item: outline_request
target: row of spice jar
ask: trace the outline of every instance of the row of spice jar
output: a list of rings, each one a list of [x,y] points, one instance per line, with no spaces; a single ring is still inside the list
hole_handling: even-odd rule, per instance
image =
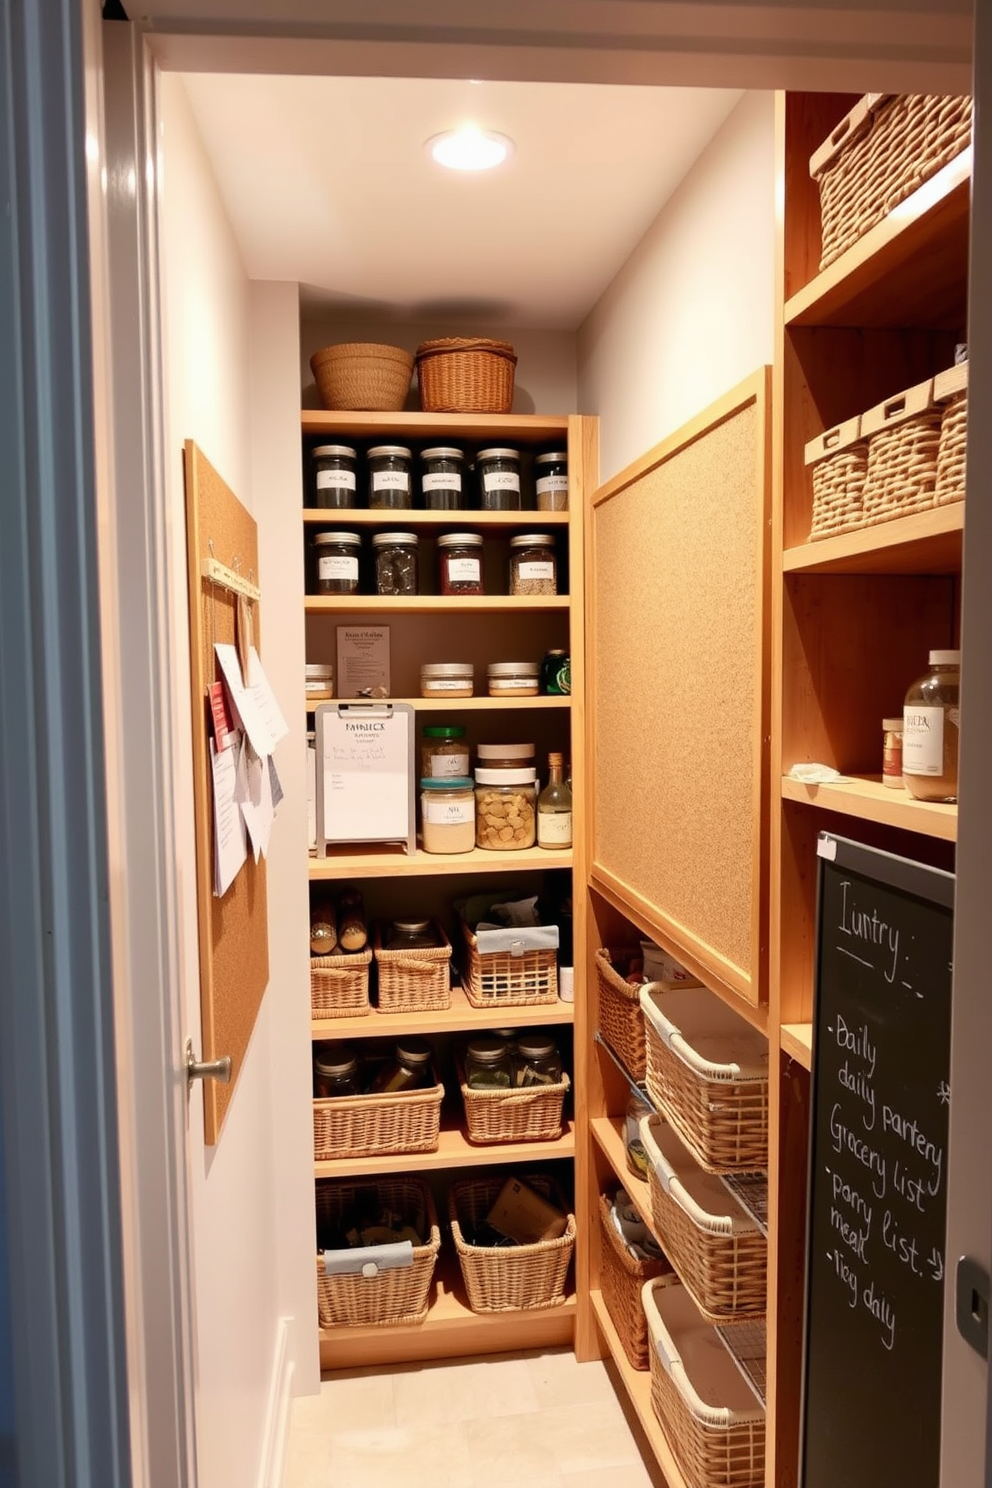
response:
[[[316,533],[311,540],[311,572],[309,593],[324,596],[361,593],[363,541],[359,532],[330,531]],[[376,532],[371,539],[372,567],[369,591],[381,595],[417,595],[421,590],[420,540],[416,532]],[[557,556],[554,535],[530,533],[513,536],[509,544],[509,573],[505,592],[518,596],[553,595],[557,593]],[[478,533],[462,532],[437,536],[438,591],[443,595],[484,595],[483,538]]]
[[[407,1037],[396,1042],[387,1058],[378,1052],[368,1055],[362,1049],[341,1040],[315,1043],[313,1057],[313,1091],[316,1099],[404,1093],[431,1088],[437,1083],[434,1049],[426,1039]],[[517,1089],[560,1084],[563,1074],[562,1056],[553,1037],[541,1029],[501,1029],[469,1041],[459,1052],[466,1083],[472,1088]]]
[[[563,649],[554,648],[547,652],[542,662],[498,662],[487,665],[488,694],[493,697],[522,696],[566,696],[571,692],[570,658]],[[421,694],[426,697],[460,698],[473,696],[475,670],[472,663],[424,663],[421,669]],[[334,700],[334,663],[306,663],[305,670],[306,708],[311,711],[321,703]],[[425,736],[444,737],[444,727],[425,729]],[[450,774],[468,774],[468,753],[465,745],[465,768],[446,772]],[[464,728],[452,726],[449,732],[454,737],[464,737]],[[424,766],[423,774],[441,773]]]
[[[419,495],[426,510],[458,510],[473,507],[485,510],[522,510],[521,452],[515,448],[495,447],[479,450],[473,463],[464,449],[444,445],[421,450],[419,476],[415,475],[413,450],[403,445],[380,445],[367,450],[363,483],[369,509],[411,509],[414,505],[414,484],[419,484]],[[324,509],[346,509],[359,507],[359,453],[354,447],[343,445],[321,445],[311,450],[311,506]],[[557,512],[568,507],[568,472],[566,451],[538,454],[533,461],[536,509]]]

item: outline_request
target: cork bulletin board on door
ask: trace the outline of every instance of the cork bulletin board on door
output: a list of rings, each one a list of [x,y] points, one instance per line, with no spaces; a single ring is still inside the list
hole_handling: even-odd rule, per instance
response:
[[[762,872],[768,712],[766,661],[770,465],[768,371],[764,369],[596,492],[591,520],[590,719],[594,812],[592,880],[626,904],[706,981],[721,983],[749,1001],[758,1001],[766,936]]]
[[[205,1142],[215,1145],[239,1075],[269,975],[266,868],[264,856],[256,864],[251,851],[223,898],[214,895],[213,805],[210,757],[211,728],[206,689],[221,676],[213,645],[235,641],[236,594],[202,576],[202,562],[211,556],[259,585],[257,533],[255,521],[194,443],[185,442],[188,597],[199,942],[202,1060],[232,1056],[232,1078],[229,1086],[212,1079],[203,1081]],[[253,641],[261,649],[260,604],[253,606]]]

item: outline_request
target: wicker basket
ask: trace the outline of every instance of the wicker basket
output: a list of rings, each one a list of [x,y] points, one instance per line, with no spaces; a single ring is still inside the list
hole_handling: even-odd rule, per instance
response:
[[[507,951],[484,953],[480,951],[477,937],[466,921],[461,920],[466,952],[463,985],[469,1003],[474,1007],[494,1010],[503,1007],[555,1004],[558,997],[557,952],[553,949],[528,950],[518,954]]]
[[[717,1177],[701,1171],[672,1130],[656,1115],[641,1119],[641,1140],[652,1162],[649,1176],[654,1232],[703,1317],[716,1324],[765,1316],[767,1303],[767,1240],[757,1224]]]
[[[666,1117],[702,1168],[711,1173],[764,1170],[767,1165],[768,1096],[767,1045],[761,1034],[732,1011],[716,994],[705,988],[667,993],[661,1000],[649,986],[640,992],[647,1030],[647,1090],[654,1104]]]
[[[450,974],[451,944],[440,922],[432,921],[432,928],[442,942],[441,946],[426,948],[391,950],[383,948],[381,924],[377,923],[374,932],[374,954],[377,967],[378,1008],[381,1013],[390,1013],[443,1010],[451,1007]]]
[[[559,1239],[508,1247],[480,1247],[467,1244],[462,1235],[462,1224],[473,1226],[488,1215],[506,1180],[499,1175],[454,1180],[450,1187],[448,1203],[451,1230],[471,1310],[478,1313],[546,1309],[562,1305],[565,1300],[565,1284],[576,1236],[575,1216],[569,1213],[566,1231]],[[562,1204],[553,1180],[527,1172],[526,1184],[554,1203]]]
[[[411,382],[414,360],[413,355],[401,348],[377,343],[341,343],[321,349],[311,356],[310,363],[323,407],[328,410],[369,411],[398,411],[403,408]]]
[[[867,473],[863,496],[863,524],[870,525],[934,507],[938,451],[940,439],[941,411],[933,404],[933,378],[870,409],[862,416],[861,427],[869,441]]]
[[[656,1416],[686,1482],[696,1488],[761,1488],[764,1482],[765,1412],[728,1352],[698,1314],[690,1296],[674,1277],[665,1276],[646,1283],[642,1296],[650,1338],[651,1399]]]
[[[672,1271],[666,1260],[642,1260],[631,1255],[612,1222],[610,1198],[601,1194],[599,1207],[602,1239],[600,1275],[602,1296],[625,1352],[633,1368],[645,1372],[649,1367],[649,1340],[642,1300],[643,1285],[648,1281]]]
[[[369,984],[369,969],[373,952],[367,946],[363,951],[310,957],[311,1008],[312,1018],[316,1020],[357,1016],[370,1013]]]
[[[420,343],[416,355],[421,409],[427,412],[508,413],[512,409],[514,389],[514,373],[517,357],[511,344],[487,339],[447,338]]]
[[[967,427],[968,413],[968,363],[964,362],[939,375],[934,381],[934,401],[941,409],[941,423],[936,472],[935,499],[937,506],[963,500],[965,496]]]
[[[561,1136],[564,1099],[571,1083],[566,1072],[556,1084],[518,1089],[472,1089],[465,1081],[464,1066],[460,1062],[458,1072],[467,1125],[467,1134],[470,1140],[481,1144],[556,1140]]]
[[[443,1084],[435,1083],[431,1088],[395,1094],[374,1094],[315,1099],[313,1105],[315,1159],[319,1161],[342,1158],[436,1151],[439,1143],[440,1109],[444,1094]]]
[[[868,444],[861,434],[861,417],[857,416],[817,437],[805,446],[806,465],[811,467],[813,493],[811,539],[815,540],[835,536],[863,525],[863,497],[868,465]]]
[[[371,1190],[377,1201],[401,1213],[420,1233],[428,1237],[424,1245],[413,1248],[411,1266],[392,1269],[378,1269],[373,1273],[328,1274],[322,1252],[317,1257],[318,1318],[321,1327],[385,1325],[421,1323],[427,1316],[429,1294],[440,1243],[440,1232],[430,1188],[424,1180],[410,1176],[353,1183],[326,1181],[316,1183],[317,1229],[333,1228],[353,1209],[358,1193]]]
[[[646,1072],[646,1046],[643,1014],[640,1005],[640,984],[627,983],[625,977],[633,960],[642,958],[640,947],[597,948],[595,962],[599,991],[599,1030],[613,1051],[618,1055],[635,1082],[643,1083]],[[696,987],[702,984],[687,975],[677,983],[656,981],[649,984],[659,991],[673,990],[677,987]]]
[[[822,224],[821,271],[966,147],[971,139],[972,101],[967,97],[868,94],[860,100],[810,159],[810,173],[819,186]]]

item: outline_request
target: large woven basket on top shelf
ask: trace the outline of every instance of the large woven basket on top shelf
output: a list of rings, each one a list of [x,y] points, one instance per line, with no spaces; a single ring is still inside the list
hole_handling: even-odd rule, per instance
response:
[[[966,147],[971,139],[972,101],[967,97],[868,94],[846,115],[811,158],[810,173],[817,182],[821,201],[822,241],[821,271]]]
[[[450,978],[451,944],[440,922],[432,921],[433,934],[441,940],[440,946],[394,950],[386,949],[383,944],[383,925],[377,922],[374,933],[374,952],[377,969],[378,1007],[381,1013],[445,1010],[451,1006]]]
[[[362,1182],[319,1181],[316,1185],[317,1234],[337,1231],[364,1198],[376,1209],[383,1205],[399,1215],[425,1238],[425,1244],[412,1247],[412,1264],[392,1269],[372,1269],[366,1261],[363,1271],[329,1274],[323,1252],[317,1255],[318,1316],[321,1327],[422,1323],[427,1314],[429,1294],[441,1238],[433,1199],[427,1182],[411,1175]]]
[[[470,1245],[463,1236],[463,1226],[470,1229],[488,1215],[506,1180],[499,1174],[456,1180],[450,1185],[448,1202],[451,1231],[471,1310],[481,1313],[553,1308],[565,1302],[565,1283],[576,1239],[576,1218],[569,1213],[566,1231],[560,1238],[525,1245],[488,1247]],[[527,1172],[526,1184],[549,1201],[563,1207],[556,1185],[548,1177]]]
[[[367,946],[363,951],[338,953],[326,956],[310,956],[311,1017],[316,1020],[358,1016],[370,1013],[369,984],[369,970],[373,952]]]
[[[671,1272],[671,1267],[666,1260],[640,1259],[632,1255],[617,1231],[611,1217],[611,1203],[608,1195],[601,1195],[599,1203],[601,1236],[601,1254],[600,1276],[603,1299],[632,1368],[645,1372],[649,1367],[649,1338],[642,1300],[643,1285],[648,1281]]]
[[[436,1083],[427,1089],[391,1094],[371,1094],[315,1099],[313,1105],[315,1160],[322,1161],[342,1158],[436,1151],[439,1143],[440,1109],[444,1094],[443,1084]]]
[[[517,359],[513,346],[509,343],[481,338],[445,338],[423,342],[417,349],[416,357],[421,409],[427,412],[510,413],[513,402],[515,366]]]
[[[414,362],[413,355],[402,348],[376,343],[340,343],[316,351],[309,360],[323,407],[328,410],[396,412],[403,408],[410,387]]]

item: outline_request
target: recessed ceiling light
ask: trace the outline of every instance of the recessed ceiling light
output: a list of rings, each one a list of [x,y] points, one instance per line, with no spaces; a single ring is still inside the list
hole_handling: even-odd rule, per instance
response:
[[[504,162],[513,149],[513,142],[506,136],[470,125],[466,125],[433,137],[426,142],[426,146],[435,161],[446,168],[463,171],[480,171],[492,169]]]

